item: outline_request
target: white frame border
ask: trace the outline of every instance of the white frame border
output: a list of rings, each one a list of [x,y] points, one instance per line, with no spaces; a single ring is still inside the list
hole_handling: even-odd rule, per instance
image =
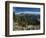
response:
[[[10,8],[9,13],[9,24],[10,22],[9,27],[9,35],[13,35],[26,34],[34,34],[39,33],[43,33],[43,5],[38,5],[32,4],[34,5],[30,4],[22,4],[14,3],[10,3],[9,6],[9,10]],[[13,31],[13,7],[33,7],[40,8],[41,12],[40,10],[40,17],[41,15],[40,21],[41,25],[40,23],[40,30],[35,30],[23,31]]]

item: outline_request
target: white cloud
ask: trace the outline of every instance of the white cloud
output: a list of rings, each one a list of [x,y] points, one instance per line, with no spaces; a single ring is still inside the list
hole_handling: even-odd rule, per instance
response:
[[[19,12],[14,14],[22,14],[20,13],[29,14],[40,14],[40,12],[31,12],[25,11],[27,12]]]

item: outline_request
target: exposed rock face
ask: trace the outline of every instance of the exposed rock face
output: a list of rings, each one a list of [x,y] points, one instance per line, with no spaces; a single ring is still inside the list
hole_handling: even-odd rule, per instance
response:
[[[28,14],[18,14],[20,15],[16,15],[14,20],[15,20],[13,24],[14,25],[13,28],[15,30],[36,30],[40,29],[40,15]]]

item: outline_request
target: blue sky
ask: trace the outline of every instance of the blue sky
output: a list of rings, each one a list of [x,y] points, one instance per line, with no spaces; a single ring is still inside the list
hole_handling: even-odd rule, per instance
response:
[[[23,13],[27,14],[25,13],[32,14],[40,14],[40,8],[34,8],[22,7],[13,7],[13,11],[17,14]]]

